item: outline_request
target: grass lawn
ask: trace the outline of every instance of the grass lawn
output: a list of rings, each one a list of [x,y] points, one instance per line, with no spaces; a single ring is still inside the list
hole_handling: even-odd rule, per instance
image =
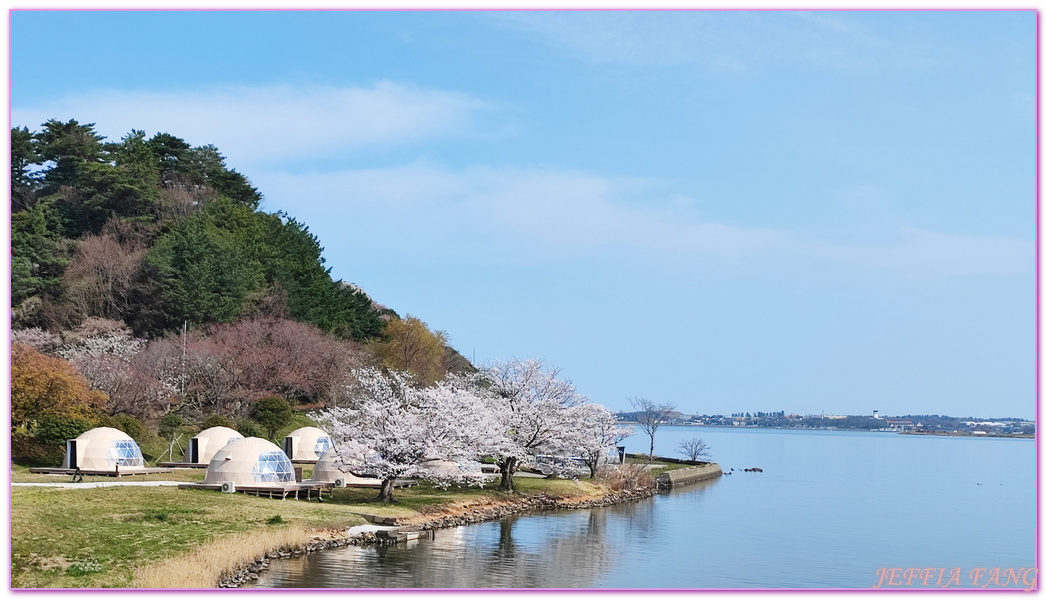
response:
[[[648,465],[646,464],[661,465],[648,471],[655,478],[659,475],[665,472],[689,467],[691,465],[676,463],[668,463],[664,461],[659,461],[657,456],[652,462],[646,458],[626,457],[625,462],[627,464]]]
[[[175,487],[120,487],[71,489],[43,487],[13,487],[11,494],[12,552],[12,587],[130,587],[135,568],[187,553],[205,543],[242,532],[270,530],[278,527],[343,528],[367,522],[360,514],[405,517],[418,516],[424,507],[466,500],[490,501],[511,496],[494,488],[496,481],[484,488],[452,488],[445,490],[424,483],[394,492],[400,503],[392,505],[376,502],[377,489],[337,489],[326,502],[279,500],[201,490],[179,490]],[[587,481],[516,478],[519,493],[547,493],[566,497],[600,493],[601,487]],[[121,480],[159,480],[200,481],[204,470],[177,470],[173,473],[130,477]],[[27,468],[13,467],[13,481],[66,481],[70,478],[30,474]],[[99,477],[87,479],[117,481],[113,478]]]
[[[83,482],[124,482],[147,481],[173,481],[189,483],[199,483],[203,481],[205,474],[205,468],[176,468],[167,473],[163,473],[117,477],[84,475]],[[29,473],[29,467],[18,465],[12,465],[12,483],[69,483],[72,479],[72,475],[60,475]],[[312,467],[303,466],[303,478],[308,479],[312,474]]]

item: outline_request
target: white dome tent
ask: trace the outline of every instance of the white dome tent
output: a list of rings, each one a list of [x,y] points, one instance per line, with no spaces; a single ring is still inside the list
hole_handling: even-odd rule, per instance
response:
[[[231,441],[244,438],[241,434],[235,430],[227,427],[216,426],[203,430],[190,440],[184,456],[183,462],[193,464],[208,464],[217,452]]]
[[[419,466],[436,475],[444,474],[445,475],[453,475],[459,473],[461,470],[457,462],[446,460],[440,460],[438,459],[421,462]]]
[[[63,462],[62,469],[80,469],[86,471],[136,471],[145,469],[145,462],[138,445],[129,435],[117,429],[106,427],[100,427],[87,431],[75,439],[66,441],[66,452]]]
[[[324,430],[314,427],[302,427],[291,432],[283,440],[283,452],[293,461],[298,462],[315,463],[333,444],[331,438]]]
[[[249,486],[256,487],[293,485],[296,480],[293,466],[281,449],[269,441],[254,436],[231,441],[215,453],[207,468],[203,484],[214,485],[230,481],[239,486]]]
[[[332,483],[341,478],[348,487],[376,487],[380,485],[380,479],[360,477],[339,468],[335,465],[336,453],[333,447],[324,452],[317,462],[312,472],[311,483]]]

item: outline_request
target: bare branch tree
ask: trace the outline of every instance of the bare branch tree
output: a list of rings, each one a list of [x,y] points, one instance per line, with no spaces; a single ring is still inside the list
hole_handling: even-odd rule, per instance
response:
[[[658,404],[646,398],[636,397],[630,399],[630,403],[637,412],[637,423],[642,431],[650,437],[650,447],[649,458],[653,458],[655,434],[658,428],[668,420],[670,413],[676,410],[676,404],[672,402]]]
[[[688,460],[696,462],[702,459],[706,459],[710,457],[708,445],[702,439],[696,438],[682,441],[677,448],[678,452],[688,458]]]

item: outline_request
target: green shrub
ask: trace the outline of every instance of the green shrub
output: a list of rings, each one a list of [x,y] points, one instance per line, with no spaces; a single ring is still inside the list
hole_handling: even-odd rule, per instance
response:
[[[64,445],[46,444],[31,435],[24,433],[15,432],[11,434],[11,455],[13,463],[30,467],[55,467],[60,466],[64,458]]]
[[[181,416],[174,413],[169,413],[161,418],[158,423],[159,433],[163,438],[170,440],[178,433],[184,422]]]
[[[280,524],[284,523],[284,521],[280,515],[276,515],[267,520],[267,524],[272,525]]]
[[[73,417],[49,416],[39,420],[33,431],[35,438],[45,444],[64,444],[66,440],[75,438],[92,428],[92,424],[89,420]]]
[[[138,419],[128,414],[118,414],[113,419],[116,424],[116,428],[124,432],[141,445],[156,435]]]
[[[256,402],[251,415],[253,419],[263,427],[266,431],[270,440],[274,439],[276,431],[290,422],[292,417],[292,412],[289,403],[283,398],[276,396],[271,396],[262,399]]]
[[[200,425],[200,431],[213,427],[225,427],[233,429],[236,429],[236,425],[233,420],[217,414],[210,414]]]
[[[264,430],[256,423],[249,419],[244,419],[237,424],[237,430],[245,437],[264,437]]]

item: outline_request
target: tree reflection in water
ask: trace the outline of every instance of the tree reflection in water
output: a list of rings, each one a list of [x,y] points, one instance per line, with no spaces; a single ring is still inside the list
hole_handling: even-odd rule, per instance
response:
[[[621,552],[642,552],[655,546],[655,503],[663,498],[587,510],[561,511],[513,516],[502,520],[435,531],[432,539],[422,539],[390,546],[358,547],[324,551],[300,559],[273,561],[258,583],[259,587],[346,588],[553,588],[596,587],[615,568],[621,568]],[[699,484],[688,489],[692,494],[705,485]]]

